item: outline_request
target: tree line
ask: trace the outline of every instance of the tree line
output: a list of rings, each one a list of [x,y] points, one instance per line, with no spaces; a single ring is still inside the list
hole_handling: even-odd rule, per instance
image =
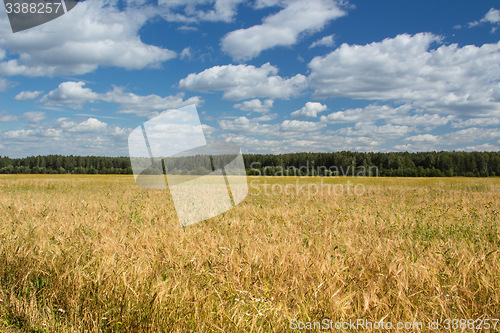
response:
[[[478,177],[500,176],[500,152],[419,152],[415,153],[403,152],[378,153],[372,152],[359,152],[341,151],[343,152],[321,153],[259,154],[243,154],[247,175],[270,175],[275,176],[298,175],[341,176],[346,175],[369,176],[430,177],[450,177],[455,176]],[[49,155],[20,158],[0,157],[0,173],[5,174],[133,174],[130,157],[75,156]],[[169,173],[176,174],[205,174],[210,172],[212,162],[203,156],[180,157],[175,160],[165,160],[163,168]]]
[[[358,152],[342,151],[331,153],[297,153],[274,155],[249,154],[244,156],[247,174],[278,175],[283,171],[284,175],[304,175],[304,173],[311,175],[334,175],[376,176],[421,177],[450,177],[455,176],[478,177],[500,176],[500,152],[450,152],[446,151],[434,152],[419,152],[415,153],[403,152]]]

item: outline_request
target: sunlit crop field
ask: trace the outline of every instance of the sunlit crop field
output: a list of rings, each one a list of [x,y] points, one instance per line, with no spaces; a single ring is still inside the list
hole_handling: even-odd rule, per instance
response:
[[[359,319],[390,322],[423,322],[425,332],[429,321],[451,319],[499,319],[500,312],[500,178],[337,178],[249,177],[249,196],[235,208],[214,218],[183,228],[179,224],[171,197],[167,191],[142,189],[136,186],[132,176],[10,175],[0,177],[0,332],[291,332],[291,322],[318,322],[325,319],[340,322]],[[321,190],[321,180],[324,184],[339,184],[336,191]],[[349,194],[346,190],[348,182],[353,185]]]

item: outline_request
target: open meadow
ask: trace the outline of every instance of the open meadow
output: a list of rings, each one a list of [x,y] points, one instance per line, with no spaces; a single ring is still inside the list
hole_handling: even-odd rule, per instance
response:
[[[475,319],[474,325],[465,327],[467,331],[489,331],[473,328],[489,319],[490,331],[500,331],[500,323],[494,328],[492,319],[500,319],[500,178],[463,178],[249,177],[249,195],[241,204],[217,217],[183,228],[179,224],[171,197],[167,191],[142,189],[136,186],[132,176],[74,175],[0,175],[0,332],[290,332],[301,323],[331,321],[332,325],[358,319],[391,322],[394,331],[429,331],[428,322],[439,320],[439,331],[463,331],[464,320],[445,330],[446,319]],[[423,327],[396,329],[397,322],[423,323]],[[338,185],[337,192],[321,190],[321,182]],[[353,188],[347,193],[347,183],[363,185]],[[357,331],[382,331],[363,326]]]

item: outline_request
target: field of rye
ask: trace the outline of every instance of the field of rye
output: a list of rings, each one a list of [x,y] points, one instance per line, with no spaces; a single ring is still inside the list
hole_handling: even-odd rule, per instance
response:
[[[287,184],[293,190],[297,180],[293,177],[253,178],[248,197],[237,207],[217,217],[183,228],[179,225],[172,200],[167,191],[142,189],[134,185],[133,176],[0,175],[0,332],[292,332],[290,321],[313,322],[329,319],[335,322],[360,319],[390,322],[424,322],[449,319],[500,319],[500,178],[299,178],[299,184],[319,184],[320,180],[333,184],[364,184],[364,195],[319,192],[313,195],[290,190],[286,193],[278,190]]]

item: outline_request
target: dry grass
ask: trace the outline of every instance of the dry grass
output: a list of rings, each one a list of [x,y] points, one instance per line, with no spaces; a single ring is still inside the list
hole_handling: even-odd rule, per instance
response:
[[[137,188],[130,176],[40,176],[21,175],[0,177],[0,332],[290,332],[290,320],[317,321],[328,318],[334,321],[364,318],[373,321],[423,321],[450,318],[500,318],[500,224],[499,208],[500,179],[457,178],[423,179],[386,178],[374,179],[350,178],[352,182],[366,184],[364,196],[319,194],[309,199],[305,193],[287,195],[259,192],[254,187],[247,199],[234,209],[212,219],[182,229],[179,225],[172,201],[167,192]],[[262,191],[264,181],[275,184],[295,183],[294,178],[260,178]],[[350,179],[340,178],[332,181],[344,183]],[[301,183],[319,182],[304,178]]]

